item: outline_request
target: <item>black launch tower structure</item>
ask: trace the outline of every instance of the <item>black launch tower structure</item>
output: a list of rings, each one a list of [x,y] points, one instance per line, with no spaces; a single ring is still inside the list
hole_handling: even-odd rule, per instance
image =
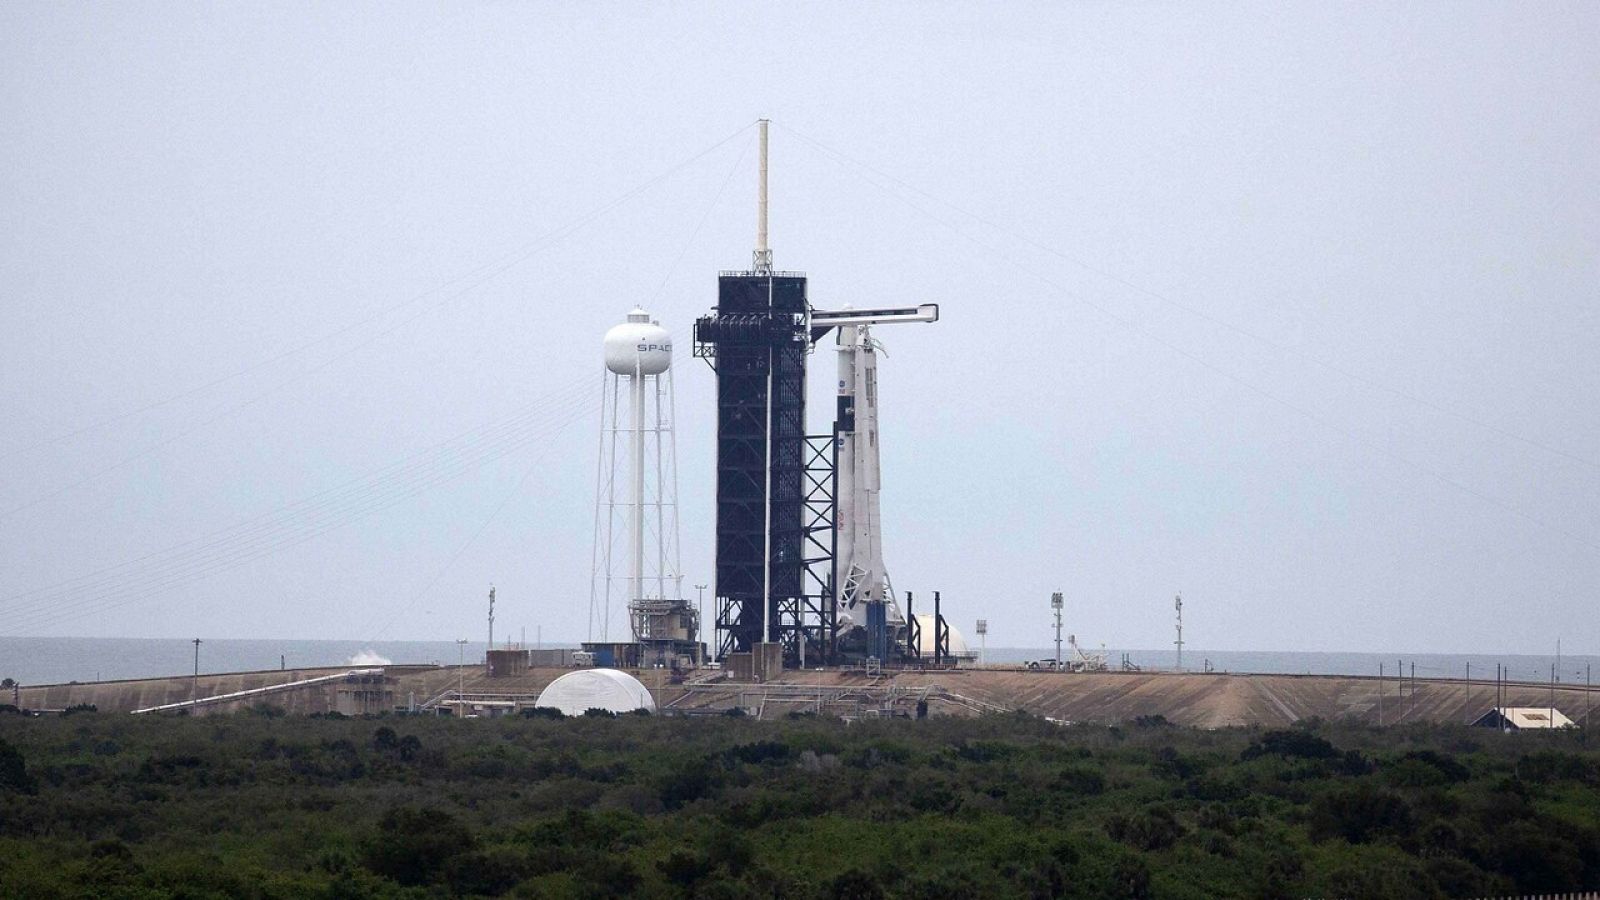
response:
[[[719,277],[717,307],[695,324],[695,355],[707,359],[717,372],[716,579],[717,656],[752,651],[758,643],[782,644],[786,664],[829,661],[836,638],[834,583],[835,442],[832,435],[806,435],[806,361],[814,338],[805,275],[796,272],[723,272]]]

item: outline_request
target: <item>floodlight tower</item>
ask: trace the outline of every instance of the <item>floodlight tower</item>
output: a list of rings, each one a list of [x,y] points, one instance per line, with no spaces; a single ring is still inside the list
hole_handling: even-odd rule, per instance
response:
[[[590,641],[611,642],[612,600],[625,601],[629,613],[632,639],[641,645],[640,664],[665,664],[698,639],[698,619],[682,598],[679,548],[670,334],[643,309],[636,308],[606,334],[603,343],[605,365],[601,417],[601,447],[598,468],[594,564],[590,606]],[[618,530],[626,529],[626,557],[615,552]]]

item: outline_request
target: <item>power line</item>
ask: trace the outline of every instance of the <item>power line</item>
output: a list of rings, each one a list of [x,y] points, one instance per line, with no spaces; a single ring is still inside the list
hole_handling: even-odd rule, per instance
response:
[[[441,465],[483,451],[493,452],[500,444],[516,439],[546,406],[564,406],[582,385],[574,382],[529,404],[512,417],[472,429],[302,499],[193,540],[183,542],[130,561],[98,570],[42,588],[16,593],[0,599],[1,603],[59,588],[82,589],[93,577],[138,565],[154,555],[175,552],[211,539],[237,534],[272,524],[277,520],[303,515],[342,501],[353,493],[368,491],[388,481],[404,483],[421,479],[415,473],[428,474],[427,467]]]
[[[525,447],[545,444],[591,407],[591,383],[585,378],[570,382],[508,419],[465,432],[387,466],[229,528],[81,576],[0,599],[0,604],[26,600],[8,613],[11,627],[23,629],[67,615],[75,617],[125,606],[170,587],[238,567],[309,540],[394,505]],[[555,416],[536,420],[534,416],[548,405],[556,409]]]
[[[0,514],[2,519],[100,477],[220,420],[297,381],[323,370],[426,314],[451,302],[545,249],[562,241],[598,218],[664,181],[745,133],[754,125],[752,121],[711,145],[613,199],[585,213],[567,224],[547,232],[526,245],[400,303],[383,308],[374,314],[252,365],[149,404],[34,443],[0,453],[0,459],[41,447],[52,445],[198,394],[304,352],[411,305],[454,284],[466,281],[466,286],[435,304],[307,371],[300,373],[198,425],[75,482]]]
[[[396,477],[407,470],[386,471],[339,493],[314,495],[315,502],[302,502],[228,530],[210,542],[182,550],[187,544],[150,554],[133,563],[103,569],[99,577],[84,576],[6,599],[28,599],[7,612],[11,626],[25,628],[64,612],[115,607],[169,587],[232,568],[299,544],[403,501],[525,447],[542,445],[590,407],[590,401],[580,389],[552,419],[498,437],[486,445],[425,460],[420,468],[413,466],[410,478]]]
[[[376,635],[368,639],[368,643],[378,641],[388,634],[400,618],[424,599],[443,576],[477,540],[512,500],[517,496],[528,479],[541,464],[548,453],[548,447],[545,452],[538,455],[513,487],[467,540],[459,546],[427,582],[401,608],[390,614],[388,622]],[[565,422],[558,430],[557,434],[564,430],[576,417]]]
[[[883,179],[950,209],[984,226],[1047,254],[1181,311],[1270,347],[1282,353],[1306,360],[1324,369],[1372,389],[1385,392],[1443,415],[1450,416],[1498,436],[1592,468],[1600,469],[1600,462],[1545,443],[1432,401],[1400,388],[1385,384],[1303,350],[1290,347],[1269,337],[1145,287],[1119,275],[1063,253],[1059,249],[1038,242],[1008,227],[937,196],[797,131],[791,126],[780,126],[796,137],[822,152],[866,170]]]
[[[1301,406],[1245,379],[1162,337],[1144,326],[1061,284],[996,248],[961,230],[871,178],[857,173],[865,181],[909,208],[945,227],[987,252],[1013,262],[1016,267],[1064,295],[1095,310],[1117,324],[1240,386],[1376,453],[1418,471],[1500,510],[1551,531],[1592,549],[1600,549],[1600,544],[1540,518],[1388,449]],[[814,141],[802,138],[835,157],[835,161],[852,163],[870,171],[870,167],[857,163],[842,154],[836,154]]]

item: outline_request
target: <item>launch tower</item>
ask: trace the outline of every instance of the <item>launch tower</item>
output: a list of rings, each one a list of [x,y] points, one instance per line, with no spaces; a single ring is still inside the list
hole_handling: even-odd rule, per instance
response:
[[[937,305],[834,311],[812,309],[804,273],[774,271],[767,241],[767,121],[760,122],[757,242],[750,270],[719,275],[717,308],[695,323],[695,355],[707,359],[717,372],[716,581],[717,656],[758,651],[759,645],[780,644],[787,665],[833,661],[842,633],[867,624],[859,604],[885,602],[891,628],[902,619],[888,594],[878,529],[875,360],[867,325],[894,322],[938,320]],[[836,327],[841,333],[838,417],[830,434],[806,434],[806,362],[814,343]],[[856,403],[866,396],[865,415],[857,416]]]

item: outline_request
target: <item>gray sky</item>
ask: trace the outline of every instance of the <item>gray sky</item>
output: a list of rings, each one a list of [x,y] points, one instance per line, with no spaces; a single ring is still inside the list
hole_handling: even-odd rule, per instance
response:
[[[1150,647],[1171,641],[1171,595],[1183,591],[1192,646],[1218,648],[1527,652],[1600,650],[1600,316],[1595,306],[1600,240],[1600,8],[1593,4],[844,5],[250,5],[0,4],[0,604],[6,633],[111,636],[443,638],[480,634],[487,584],[500,587],[500,629],[578,640],[586,622],[598,409],[535,399],[598,386],[601,333],[639,302],[680,333],[714,302],[716,270],[746,266],[753,237],[753,119],[773,118],[773,240],[778,266],[807,271],[818,306],[936,300],[943,322],[881,330],[887,564],[900,590],[942,591],[960,628],[986,615],[991,646],[1045,643],[1050,590],[1067,592],[1069,628],[1089,643]],[[20,595],[197,540],[362,477],[451,437],[526,413],[539,438],[440,483],[335,530],[223,572],[192,568],[140,595],[127,569],[86,580],[67,595]],[[684,561],[689,584],[711,574],[712,372],[678,354]],[[827,397],[832,354],[817,353],[811,389]]]

